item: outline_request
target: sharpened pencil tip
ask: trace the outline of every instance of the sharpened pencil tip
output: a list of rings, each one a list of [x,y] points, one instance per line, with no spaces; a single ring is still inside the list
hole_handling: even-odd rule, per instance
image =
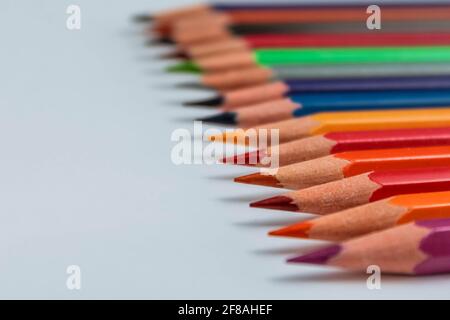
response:
[[[159,56],[160,59],[168,60],[171,59],[186,59],[188,58],[186,54],[180,51],[175,51],[167,53],[166,53]]]
[[[216,107],[222,104],[223,104],[223,97],[219,96],[208,99],[200,100],[188,102],[183,103],[184,106],[201,106]]]
[[[260,165],[260,159],[266,156],[267,155],[265,151],[263,150],[260,150],[256,151],[248,152],[230,157],[225,157],[222,159],[222,163],[227,164],[233,164],[240,165],[253,166]]]
[[[298,211],[298,207],[294,202],[293,204],[293,199],[290,198],[286,196],[276,196],[274,197],[255,202],[251,203],[250,202],[250,207],[259,208],[273,209],[280,210],[297,212]]]
[[[173,41],[169,38],[162,37],[160,38],[154,38],[147,41],[146,44],[148,46],[155,46],[169,44],[173,44]]]
[[[201,121],[210,123],[214,123],[231,125],[235,125],[236,123],[236,114],[233,112],[225,112],[227,113],[222,113],[217,115],[213,115],[213,116],[197,119],[197,121]]]
[[[145,23],[152,22],[154,20],[154,16],[147,14],[138,14],[133,16],[132,20],[137,23]]]
[[[206,138],[210,141],[214,142],[218,142],[234,144],[243,145],[247,145],[249,144],[249,140],[247,136],[242,132],[238,130],[231,132],[225,132],[220,134],[210,135]]]
[[[265,186],[274,187],[282,187],[282,186],[276,177],[268,174],[254,173],[255,174],[246,175],[235,178],[234,181],[240,183],[248,184]]]
[[[309,238],[308,233],[312,226],[312,224],[308,222],[303,222],[295,224],[275,230],[269,232],[269,235],[276,236],[290,237],[301,238]]]
[[[287,260],[287,262],[296,263],[320,264],[326,264],[330,259],[338,254],[342,249],[341,245],[332,245],[334,246],[329,246],[322,249],[318,250],[296,257]]]
[[[183,62],[170,66],[166,69],[168,72],[172,72],[189,73],[198,73],[201,71],[199,67],[194,63],[189,61],[185,62]]]

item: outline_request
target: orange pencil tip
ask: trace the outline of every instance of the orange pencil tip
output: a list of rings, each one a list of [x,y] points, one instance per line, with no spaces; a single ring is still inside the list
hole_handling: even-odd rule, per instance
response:
[[[265,152],[263,151],[254,151],[252,152],[247,152],[243,154],[237,155],[230,157],[225,157],[222,159],[222,163],[229,164],[233,164],[251,166],[255,166],[260,164],[260,159],[265,156]]]
[[[276,196],[274,197],[255,202],[251,203],[250,202],[250,207],[260,208],[273,209],[280,210],[297,212],[298,211],[298,207],[294,202],[293,204],[293,199],[290,198],[286,196]]]
[[[308,222],[303,222],[295,224],[275,230],[269,232],[269,235],[274,236],[292,237],[299,238],[309,238],[308,233],[312,226],[312,224]]]
[[[259,173],[256,173],[252,174],[238,177],[234,179],[235,182],[249,184],[265,186],[274,187],[282,187],[282,186],[275,176],[270,175],[266,175]]]
[[[224,132],[224,133],[213,135],[208,136],[207,138],[209,141],[216,142],[228,143],[244,145],[248,144],[248,138],[243,135],[242,135],[237,132]]]

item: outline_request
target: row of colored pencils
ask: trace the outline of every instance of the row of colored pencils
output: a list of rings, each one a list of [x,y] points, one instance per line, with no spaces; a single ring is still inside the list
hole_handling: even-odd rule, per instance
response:
[[[223,163],[261,168],[258,173],[237,177],[235,182],[288,189],[292,190],[274,197],[253,202],[251,207],[318,214],[317,218],[304,221],[268,232],[273,236],[329,240],[336,244],[287,260],[296,263],[320,264],[365,271],[371,265],[378,265],[382,272],[417,275],[450,272],[450,5],[427,2],[421,4],[381,5],[381,29],[369,30],[366,24],[368,7],[352,3],[309,5],[292,3],[260,4],[223,4],[199,5],[137,18],[148,23],[148,32],[153,38],[152,43],[172,43],[175,50],[163,58],[185,59],[167,70],[171,72],[198,73],[200,81],[194,85],[214,89],[218,93],[209,99],[185,103],[216,108],[220,113],[200,120],[228,125],[234,125],[260,133],[267,129],[276,129],[279,134],[277,141],[270,141],[269,146],[222,159]],[[249,139],[242,129],[209,137],[215,142],[249,144]],[[264,160],[277,156],[279,166],[277,170],[261,170],[269,165]]]

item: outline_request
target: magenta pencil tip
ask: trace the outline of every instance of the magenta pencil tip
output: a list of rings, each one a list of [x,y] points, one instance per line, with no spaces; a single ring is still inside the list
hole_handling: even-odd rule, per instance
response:
[[[325,264],[332,258],[338,254],[342,249],[341,245],[332,245],[303,255],[288,259],[287,262],[292,263],[297,263],[318,264]]]

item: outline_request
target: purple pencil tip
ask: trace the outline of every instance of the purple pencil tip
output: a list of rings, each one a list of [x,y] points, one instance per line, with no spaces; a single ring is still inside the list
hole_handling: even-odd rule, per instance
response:
[[[332,245],[334,246],[329,246],[306,254],[304,255],[298,256],[287,260],[287,262],[297,263],[320,264],[326,264],[330,258],[331,258],[338,254],[341,250],[341,246],[339,245]]]

